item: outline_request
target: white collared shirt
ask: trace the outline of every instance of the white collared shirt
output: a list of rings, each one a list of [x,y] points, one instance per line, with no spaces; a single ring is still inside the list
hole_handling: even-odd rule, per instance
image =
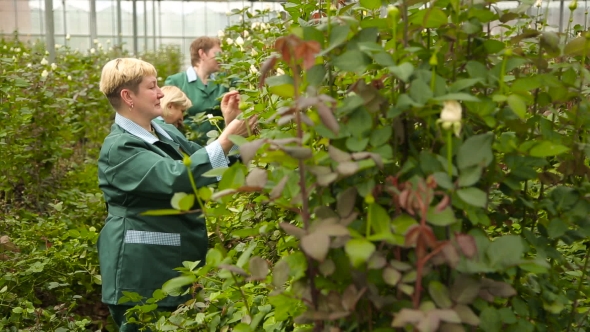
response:
[[[115,123],[131,134],[141,139],[147,143],[152,144],[160,140],[145,129],[131,120],[117,113],[116,112]],[[219,142],[216,140],[205,147],[211,164],[212,168],[228,167],[229,163],[229,159],[225,155]],[[157,133],[168,139],[173,140],[168,133],[155,122],[151,120],[151,124]],[[221,180],[221,176],[217,176],[217,180]],[[235,150],[236,146],[233,146],[231,151]]]

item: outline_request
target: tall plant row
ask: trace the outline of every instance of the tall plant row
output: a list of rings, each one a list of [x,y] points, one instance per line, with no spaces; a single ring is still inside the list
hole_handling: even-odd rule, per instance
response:
[[[588,114],[586,57],[589,45],[585,27],[571,26],[561,35],[545,24],[542,16],[527,16],[528,11],[542,13],[548,3],[523,3],[515,9],[503,10],[488,2],[432,1],[400,1],[388,6],[378,0],[365,0],[355,4],[291,1],[283,6],[289,15],[268,20],[262,12],[233,11],[244,20],[223,32],[226,68],[241,83],[243,117],[260,114],[264,126],[259,135],[246,140],[237,138],[242,162],[208,175],[224,175],[216,190],[202,189],[193,193],[209,203],[206,215],[215,244],[202,268],[187,263],[180,278],[169,281],[163,289],[165,294],[191,282],[201,290],[185,309],[193,314],[178,312],[152,326],[178,329],[256,331],[583,331],[588,327],[586,297],[588,252],[585,242],[589,229],[587,138]]]

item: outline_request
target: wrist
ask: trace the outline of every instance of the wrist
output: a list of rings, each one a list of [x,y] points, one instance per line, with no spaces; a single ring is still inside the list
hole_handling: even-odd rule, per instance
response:
[[[219,143],[226,156],[227,156],[230,150],[233,146],[234,145],[225,133],[222,133],[217,140]]]

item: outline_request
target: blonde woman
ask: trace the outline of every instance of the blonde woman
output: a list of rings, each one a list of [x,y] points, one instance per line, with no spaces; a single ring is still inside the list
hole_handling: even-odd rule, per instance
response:
[[[180,129],[183,129],[183,117],[186,110],[192,107],[192,103],[186,95],[185,93],[175,86],[165,86],[160,89],[165,96],[160,100],[162,111],[162,120],[166,123],[171,124]]]
[[[183,261],[199,261],[204,264],[208,245],[206,224],[196,205],[188,209],[193,212],[166,216],[151,216],[141,215],[144,211],[171,208],[170,201],[175,192],[192,192],[189,172],[194,177],[197,187],[207,186],[219,179],[200,176],[213,168],[227,166],[229,161],[227,156],[233,146],[228,135],[247,136],[247,126],[255,126],[256,118],[249,120],[232,120],[238,112],[237,105],[222,100],[221,106],[223,115],[232,119],[218,139],[204,148],[186,139],[174,126],[153,120],[162,115],[161,99],[165,96],[157,84],[157,74],[154,66],[144,61],[132,58],[119,58],[109,62],[103,67],[100,83],[100,91],[106,96],[116,113],[114,123],[101,148],[98,163],[98,179],[108,210],[106,222],[100,233],[98,244],[99,258],[102,280],[102,301],[107,304],[111,313],[121,332],[134,332],[138,330],[136,325],[127,323],[124,312],[139,302],[129,302],[122,305],[118,303],[125,291],[138,293],[147,299],[168,280],[180,275],[174,268],[182,266]],[[157,304],[160,310],[170,311],[187,300],[187,296],[165,298]],[[183,153],[189,155],[190,165],[183,164]]]

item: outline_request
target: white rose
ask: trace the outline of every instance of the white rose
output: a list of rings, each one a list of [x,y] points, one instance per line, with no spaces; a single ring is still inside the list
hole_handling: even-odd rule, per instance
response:
[[[221,38],[225,37],[225,34],[223,30],[219,30],[217,35],[218,35],[219,38]]]
[[[65,38],[66,40],[70,40],[71,36],[70,38],[70,34],[67,34]]]
[[[281,75],[285,75],[285,73],[281,68],[277,68],[277,74]]]
[[[445,101],[444,104],[443,110],[441,111],[440,120],[443,122],[457,122],[461,121],[462,117],[462,108],[459,102],[451,100],[449,101]]]
[[[94,44],[98,44],[99,42],[99,40],[98,39],[94,39],[93,42]]]
[[[28,62],[27,67],[32,67],[32,65],[33,64],[29,63]]]
[[[63,46],[59,44],[55,44],[55,49],[58,49],[62,47]]]
[[[93,48],[91,48],[90,51],[91,54],[93,54],[97,51]]]
[[[244,43],[244,39],[243,41],[242,36],[241,38],[240,36],[236,38],[235,43],[240,46],[242,46]]]
[[[252,49],[251,52],[251,56],[254,57],[258,55],[258,52],[254,49]]]
[[[537,0],[535,4],[536,7],[538,8],[542,6],[542,0]]]
[[[207,114],[207,116],[210,120],[211,119],[214,117],[212,114]]]
[[[48,63],[49,62],[45,59],[47,58],[43,58],[40,63],[42,65],[47,65]]]
[[[42,74],[41,72],[41,77],[44,78],[46,78],[48,75],[49,74],[47,70],[43,70]]]
[[[20,48],[16,48],[15,51],[16,52],[18,53],[22,50]]]
[[[69,74],[67,77],[68,80],[71,80],[72,78]]]
[[[230,38],[229,37],[226,39],[226,43],[229,45],[231,45],[235,42]]]
[[[443,109],[441,112],[440,119],[436,121],[441,124],[443,129],[448,130],[453,130],[456,136],[460,135],[462,124],[461,125],[462,113],[462,108],[460,103],[456,101],[453,100],[449,101],[445,101]]]
[[[258,72],[258,69],[252,64],[250,68],[250,73],[255,74],[259,73]]]
[[[266,29],[265,28],[264,33],[269,33],[269,31],[270,30]]]
[[[243,37],[248,37],[249,35],[249,34],[248,30],[244,30],[243,35],[245,36]]]
[[[56,70],[57,68],[57,66],[54,62],[53,64],[52,62],[51,67],[52,70]]]

